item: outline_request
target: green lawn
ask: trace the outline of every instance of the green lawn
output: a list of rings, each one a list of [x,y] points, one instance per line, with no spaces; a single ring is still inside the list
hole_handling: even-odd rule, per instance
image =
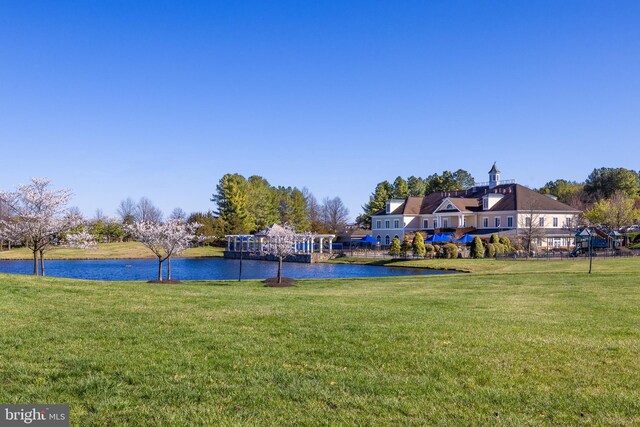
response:
[[[640,417],[640,259],[595,261],[593,276],[585,273],[586,262],[465,261],[475,273],[444,276],[300,281],[295,288],[264,288],[260,282],[192,282],[180,285],[154,285],[138,282],[96,282],[0,275],[0,403],[71,403],[72,425],[466,425],[639,425]]]
[[[123,242],[119,243],[102,243],[97,245],[95,249],[88,250],[82,249],[65,247],[55,248],[45,254],[45,260],[50,259],[124,259],[152,258],[156,256],[148,249],[138,242]],[[206,246],[187,249],[181,256],[184,257],[199,257],[222,256],[224,248]],[[32,252],[26,248],[18,248],[16,249],[0,251],[0,260],[5,259],[9,260],[32,259]]]

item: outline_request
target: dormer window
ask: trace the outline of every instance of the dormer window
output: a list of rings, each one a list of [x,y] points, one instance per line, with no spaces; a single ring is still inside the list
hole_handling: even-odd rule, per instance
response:
[[[487,210],[489,209],[488,204],[488,199],[489,198],[485,197],[483,199],[483,210]]]
[[[386,213],[389,214],[391,210],[390,207],[391,209],[391,204],[388,200],[386,203]]]

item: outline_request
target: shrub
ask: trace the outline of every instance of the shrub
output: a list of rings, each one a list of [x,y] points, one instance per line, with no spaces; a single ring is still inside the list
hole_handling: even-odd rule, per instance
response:
[[[493,245],[495,249],[495,254],[496,256],[501,255],[505,253],[506,249],[505,245],[504,245],[500,243],[493,243]]]
[[[424,246],[426,255],[430,258],[433,258],[435,253],[435,249],[433,245],[429,244],[425,244]]]
[[[407,254],[411,248],[411,243],[410,245],[409,239],[407,235],[405,235],[403,241],[401,245],[401,252],[403,257],[405,257],[408,255]]]
[[[413,240],[412,244],[412,248],[413,254],[414,256],[423,257],[424,257],[426,252],[425,245],[423,237],[420,233],[416,233]]]
[[[488,258],[494,258],[496,254],[496,248],[494,243],[489,243],[486,245],[485,256]]]
[[[448,259],[458,258],[457,257],[458,253],[458,249],[456,245],[452,243],[448,243],[443,246],[444,257]]]
[[[490,238],[490,243],[497,244],[495,243],[500,243],[499,240],[498,236],[496,234],[492,234]]]
[[[477,236],[476,236],[473,241],[471,246],[470,253],[470,257],[473,258],[483,258],[484,254],[484,250],[483,245],[481,239]]]
[[[399,239],[396,237],[394,237],[389,248],[389,254],[392,256],[399,256],[401,252],[401,247]]]
[[[500,237],[499,242],[505,246],[505,250],[510,252],[513,251],[513,248],[511,244],[510,239],[507,237]]]

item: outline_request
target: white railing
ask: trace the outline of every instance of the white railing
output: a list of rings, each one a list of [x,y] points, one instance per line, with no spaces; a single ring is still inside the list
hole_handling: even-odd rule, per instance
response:
[[[498,185],[511,184],[515,184],[517,180],[513,179],[505,180],[502,179],[497,182]],[[488,186],[492,183],[489,181],[485,182],[476,182],[472,188],[486,186]]]

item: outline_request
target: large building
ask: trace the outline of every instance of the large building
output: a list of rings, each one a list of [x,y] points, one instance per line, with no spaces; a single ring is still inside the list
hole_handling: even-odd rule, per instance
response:
[[[438,192],[429,194],[423,197],[409,197],[405,199],[394,199],[387,201],[385,209],[372,215],[372,235],[383,245],[388,245],[393,238],[397,237],[402,240],[405,234],[412,234],[419,231],[425,236],[440,232],[454,232],[459,236],[465,233],[487,237],[494,233],[514,239],[534,236],[536,246],[569,246],[573,244],[577,216],[580,212],[548,195],[544,195],[511,181],[501,181],[500,172],[494,164],[489,173],[489,181],[465,190]]]

